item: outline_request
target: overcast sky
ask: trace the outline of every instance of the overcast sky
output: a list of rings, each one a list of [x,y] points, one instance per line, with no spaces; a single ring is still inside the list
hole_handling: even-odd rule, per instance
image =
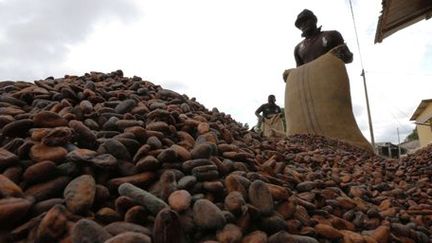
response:
[[[302,40],[300,31],[293,26],[297,14],[305,8],[314,11],[323,30],[339,30],[354,55],[354,62],[347,66],[350,79],[352,101],[357,122],[366,138],[370,140],[360,59],[348,0],[307,0],[297,1],[275,0],[270,1],[256,0],[171,0],[91,0],[0,0],[0,80],[20,80],[31,81],[45,78],[49,76],[61,77],[67,74],[81,75],[90,71],[110,72],[121,68],[127,77],[139,76],[154,83],[196,99],[210,109],[216,107],[238,121],[252,126],[256,124],[255,110],[266,101],[269,94],[276,94],[277,104],[283,106],[285,85],[281,77],[284,70],[295,67],[293,54],[294,46]],[[352,0],[363,62],[365,68],[376,142],[391,141],[397,143],[397,129],[399,128],[401,140],[415,127],[409,119],[422,99],[432,99],[432,21],[422,21],[392,35],[379,44],[374,44],[375,31],[381,8],[381,0],[367,1]]]

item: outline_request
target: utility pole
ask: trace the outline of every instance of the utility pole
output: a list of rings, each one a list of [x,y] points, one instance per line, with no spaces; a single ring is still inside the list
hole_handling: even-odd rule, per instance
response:
[[[399,128],[397,127],[398,142],[398,158],[400,158],[401,154],[400,141]]]
[[[365,93],[366,102],[368,118],[370,134],[371,138],[371,142],[374,149],[375,149],[375,144],[373,128],[372,123],[371,114],[370,110],[368,94],[367,90],[366,79],[364,69],[362,69],[362,71],[361,75],[363,78],[364,87]]]
[[[356,39],[358,49],[360,60],[360,62],[362,70],[361,75],[363,78],[364,88],[365,92],[366,102],[368,117],[369,126],[371,141],[374,151],[376,150],[372,123],[369,101],[367,89],[365,73],[364,68],[363,61],[360,49],[360,45],[357,30],[355,18],[351,0],[349,0],[349,3],[352,17],[353,23]]]

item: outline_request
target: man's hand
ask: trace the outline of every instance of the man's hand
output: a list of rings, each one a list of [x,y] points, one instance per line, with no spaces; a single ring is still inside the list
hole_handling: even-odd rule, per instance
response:
[[[285,83],[287,79],[289,75],[289,74],[293,69],[289,69],[285,70],[283,74],[283,79]]]
[[[351,63],[353,60],[353,55],[350,51],[348,47],[344,44],[339,46],[331,50],[331,53],[340,59],[345,63]]]

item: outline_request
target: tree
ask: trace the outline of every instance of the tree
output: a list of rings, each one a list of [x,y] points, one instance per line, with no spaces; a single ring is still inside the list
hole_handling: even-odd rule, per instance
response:
[[[412,132],[405,138],[405,142],[413,141],[414,140],[418,140],[418,135],[417,130],[415,127]]]

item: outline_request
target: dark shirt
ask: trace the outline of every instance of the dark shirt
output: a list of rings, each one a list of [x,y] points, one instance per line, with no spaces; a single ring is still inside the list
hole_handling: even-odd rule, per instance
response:
[[[320,29],[317,33],[310,37],[305,39],[296,46],[294,53],[297,66],[300,66],[304,64],[312,61],[339,45],[344,44],[344,40],[341,34],[337,31],[320,31]]]
[[[262,105],[257,109],[256,113],[258,114],[262,112],[264,118],[268,118],[272,115],[276,114],[281,113],[281,110],[279,106],[275,104],[273,104],[267,103]]]

